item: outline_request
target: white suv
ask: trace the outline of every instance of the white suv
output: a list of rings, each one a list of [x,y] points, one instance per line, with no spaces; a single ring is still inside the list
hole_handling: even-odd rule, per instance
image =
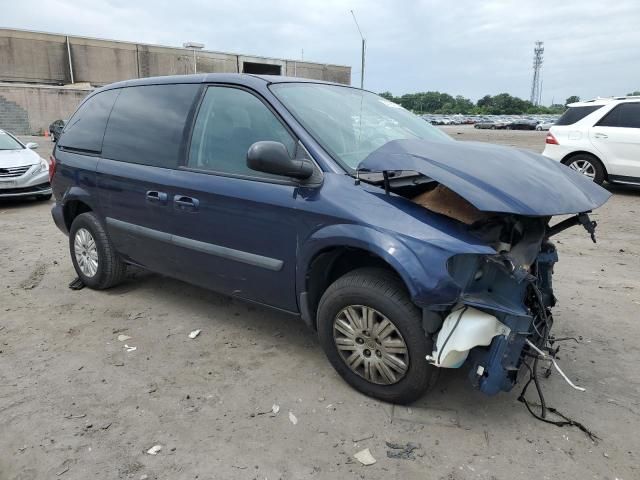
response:
[[[591,178],[599,184],[606,180],[610,182],[640,185],[640,97],[626,97],[605,98],[569,104],[567,110],[550,130],[546,138],[546,144],[543,155],[561,162]]]

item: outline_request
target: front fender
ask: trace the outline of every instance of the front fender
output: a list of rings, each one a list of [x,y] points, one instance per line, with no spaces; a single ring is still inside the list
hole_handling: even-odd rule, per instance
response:
[[[421,307],[453,303],[461,291],[447,272],[447,259],[459,251],[452,251],[432,243],[367,226],[350,224],[335,224],[317,230],[301,245],[297,261],[296,276],[296,287],[298,296],[305,290],[306,274],[314,258],[324,251],[337,247],[350,247],[362,249],[378,256],[392,267],[403,280],[414,303]],[[477,247],[468,246],[476,251]]]

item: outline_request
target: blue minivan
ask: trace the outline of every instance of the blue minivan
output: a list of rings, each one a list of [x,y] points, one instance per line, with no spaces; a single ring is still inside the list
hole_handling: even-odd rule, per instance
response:
[[[549,237],[578,223],[594,234],[588,212],[606,202],[609,193],[563,165],[530,152],[486,144],[458,142],[400,106],[370,92],[346,86],[302,79],[238,74],[205,74],[141,79],[111,84],[92,93],[79,107],[62,132],[51,159],[54,222],[69,236],[70,257],[81,282],[94,289],[111,288],[123,279],[127,265],[133,265],[298,316],[317,332],[330,362],[349,384],[368,395],[390,402],[411,403],[433,385],[439,368],[469,368],[471,383],[487,394],[510,390],[531,353],[530,345],[550,351],[553,296],[551,276],[558,253]],[[571,218],[551,225],[551,216],[573,214]]]

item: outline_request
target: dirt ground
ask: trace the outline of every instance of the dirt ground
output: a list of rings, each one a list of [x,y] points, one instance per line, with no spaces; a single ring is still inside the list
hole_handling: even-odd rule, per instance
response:
[[[67,285],[75,276],[69,257],[66,237],[55,228],[49,213],[50,203],[30,200],[0,202],[0,479],[322,479],[349,478],[374,479],[407,478],[434,479],[640,479],[640,351],[637,343],[640,338],[640,189],[612,187],[613,198],[593,216],[598,222],[598,244],[594,245],[584,231],[577,227],[558,236],[560,258],[554,281],[559,304],[555,310],[556,335],[578,337],[581,343],[565,342],[560,353],[560,363],[570,378],[587,389],[583,394],[572,389],[556,374],[542,381],[548,404],[588,426],[602,439],[595,444],[576,428],[561,428],[536,421],[517,400],[521,387],[492,398],[471,389],[464,371],[444,371],[435,390],[410,407],[393,406],[365,397],[345,385],[326,360],[315,336],[301,321],[154,274],[134,271],[123,285],[108,291],[70,290]],[[457,139],[490,141],[541,150],[545,132],[478,131],[468,127],[444,128]],[[385,441],[420,444],[412,459],[389,458]],[[365,468],[352,458],[355,453],[368,447],[378,462]],[[46,156],[51,145],[40,138],[40,154]],[[156,456],[145,453],[155,444],[163,447]],[[203,330],[196,339],[187,338],[190,330]],[[274,403],[281,407],[277,415],[269,414]],[[118,335],[132,337],[119,342]]]

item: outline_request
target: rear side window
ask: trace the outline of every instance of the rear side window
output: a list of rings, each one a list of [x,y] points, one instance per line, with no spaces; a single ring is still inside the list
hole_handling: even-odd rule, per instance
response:
[[[577,122],[585,117],[591,113],[601,108],[601,105],[594,105],[592,106],[569,107],[564,113],[558,120],[554,125],[571,125]]]
[[[68,123],[58,143],[59,146],[87,152],[100,153],[102,146],[103,139],[108,118],[119,92],[118,90],[109,90],[97,94],[86,100],[78,109]]]
[[[154,85],[127,87],[122,89],[110,116],[103,143],[102,157],[115,160],[167,168],[174,168],[178,165],[182,149],[185,126],[196,95],[201,85],[197,84],[175,84],[171,85]]]
[[[597,126],[619,127],[626,128],[640,128],[640,103],[624,103],[617,106],[601,119]]]

